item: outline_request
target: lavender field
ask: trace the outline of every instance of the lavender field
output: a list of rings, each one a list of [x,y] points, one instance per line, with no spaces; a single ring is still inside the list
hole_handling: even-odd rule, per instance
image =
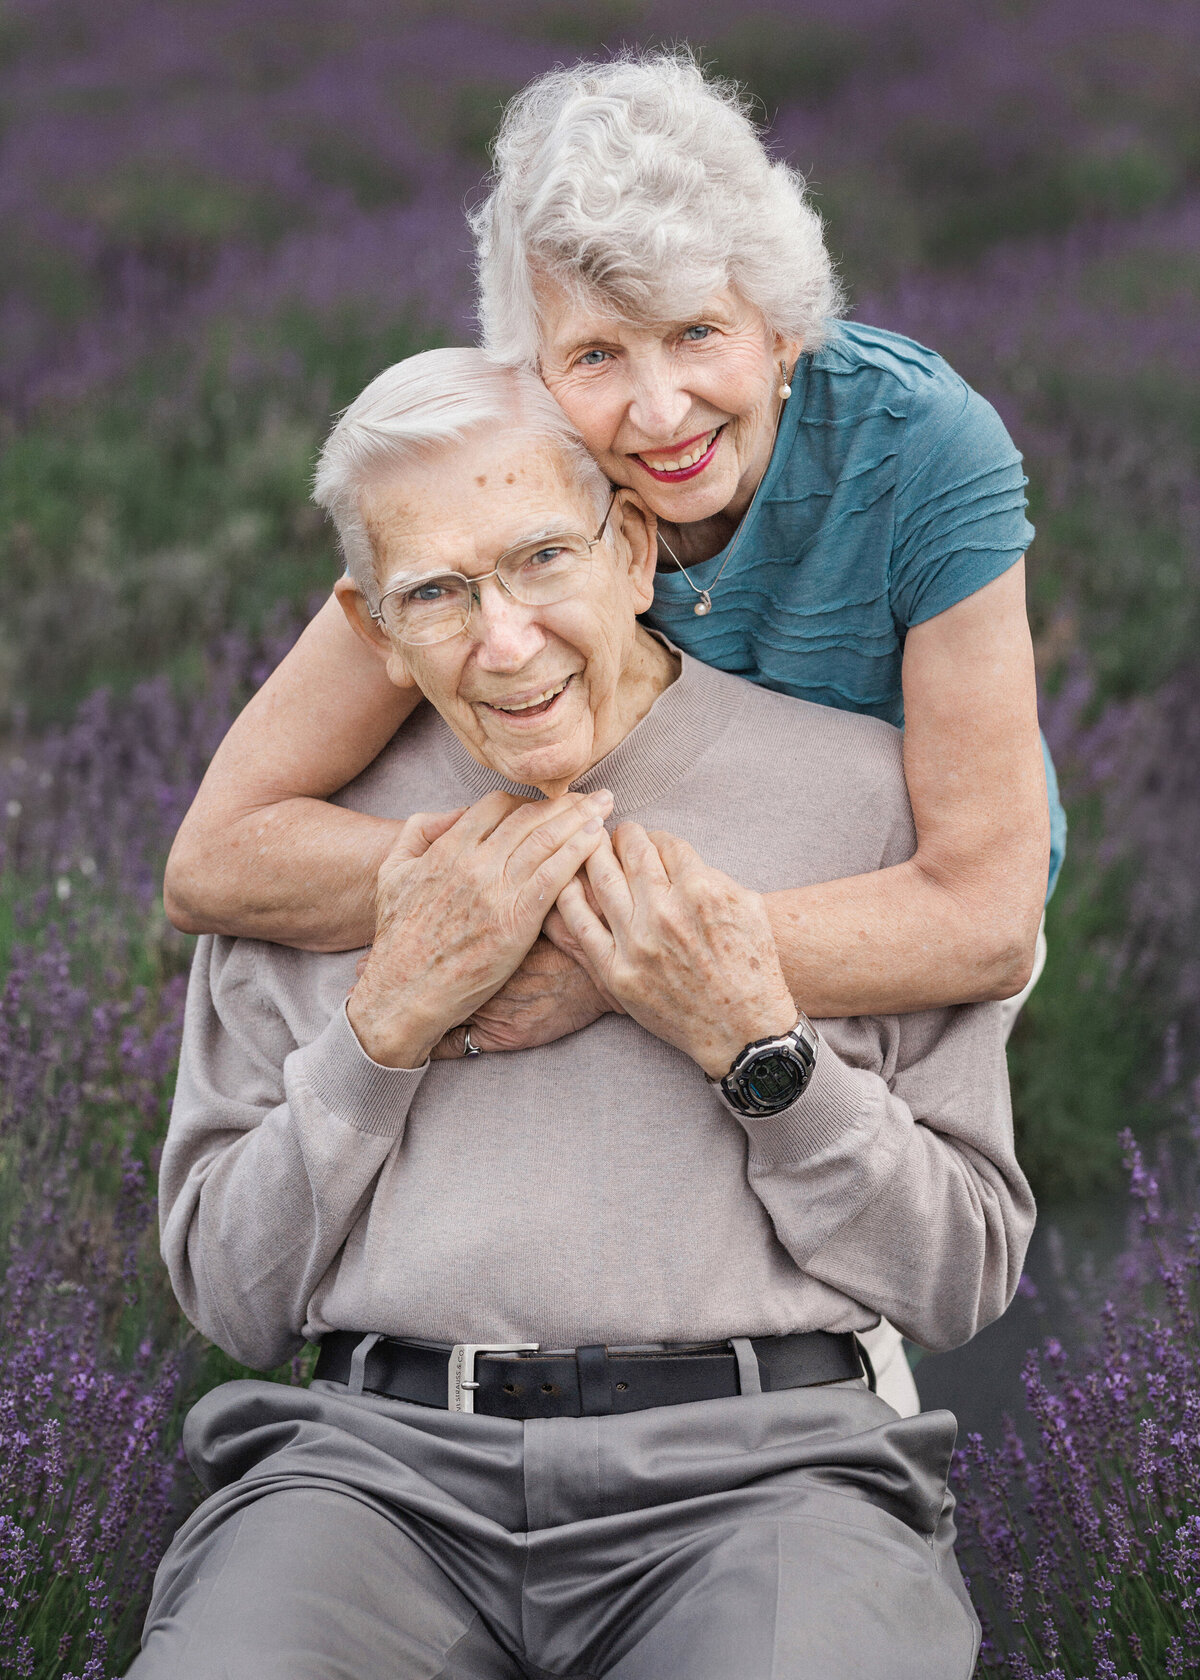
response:
[[[1026,1168],[1048,1207],[1132,1181],[1129,1244],[1113,1272],[1078,1285],[1073,1340],[1049,1345],[1026,1369],[1027,1410],[1009,1437],[962,1442],[964,1561],[989,1629],[980,1674],[1113,1680],[1200,1673],[1200,1228],[1193,1224],[1200,1086],[1200,13],[1191,0],[724,0],[341,0],[7,0],[0,4],[0,1191],[0,1674],[31,1680],[118,1677],[133,1654],[155,1558],[196,1492],[176,1448],[186,1405],[235,1369],[181,1321],[158,1260],[153,1181],[171,1087],[190,944],[164,921],[159,878],[169,840],[223,729],[336,575],[332,542],[307,500],[308,475],[330,414],[391,359],[473,333],[466,206],[478,193],[502,100],[541,69],[604,48],[687,39],[758,95],[778,148],[810,176],[857,315],[931,343],[997,405],[1026,456],[1037,541],[1028,562],[1044,716],[1071,816],[1070,853],[1049,914],[1050,962],[1011,1046],[1015,1102]]]

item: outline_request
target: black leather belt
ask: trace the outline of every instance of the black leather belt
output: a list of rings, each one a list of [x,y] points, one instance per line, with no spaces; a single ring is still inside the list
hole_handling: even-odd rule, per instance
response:
[[[764,1391],[768,1392],[865,1377],[874,1386],[870,1364],[855,1336],[821,1331],[660,1349],[609,1349],[603,1346],[544,1352],[528,1344],[462,1344],[447,1346],[335,1330],[323,1338],[314,1377],[345,1384],[354,1392],[367,1392],[425,1405],[515,1419],[605,1415]]]

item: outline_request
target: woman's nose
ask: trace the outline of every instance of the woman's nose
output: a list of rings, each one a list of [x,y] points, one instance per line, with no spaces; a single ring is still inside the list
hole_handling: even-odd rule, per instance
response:
[[[692,407],[692,397],[680,384],[674,370],[665,362],[640,369],[634,383],[628,412],[630,421],[646,441],[646,447],[664,447],[677,440],[680,429]]]

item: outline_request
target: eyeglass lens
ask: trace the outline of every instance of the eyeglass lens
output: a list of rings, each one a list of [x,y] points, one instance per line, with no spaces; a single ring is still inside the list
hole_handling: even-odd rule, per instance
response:
[[[384,598],[379,609],[389,632],[399,641],[412,645],[428,645],[452,638],[468,626],[473,597],[484,578],[469,581],[456,573],[441,573],[422,578]],[[581,588],[591,559],[591,545],[585,537],[572,534],[513,550],[501,557],[494,573],[510,597],[526,605],[546,605],[566,598]]]

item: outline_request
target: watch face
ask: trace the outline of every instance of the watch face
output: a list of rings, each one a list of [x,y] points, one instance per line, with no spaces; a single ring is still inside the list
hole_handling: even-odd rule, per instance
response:
[[[773,1051],[755,1062],[741,1079],[752,1100],[770,1108],[787,1106],[800,1092],[803,1082],[802,1070],[794,1056]]]

